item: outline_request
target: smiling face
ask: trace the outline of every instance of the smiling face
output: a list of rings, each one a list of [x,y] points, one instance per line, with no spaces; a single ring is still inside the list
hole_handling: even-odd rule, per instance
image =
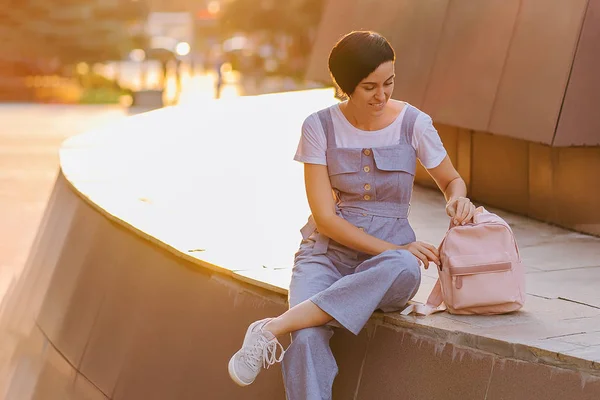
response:
[[[370,114],[381,114],[384,110],[386,105],[392,94],[394,87],[394,61],[388,61],[381,64],[369,75],[359,83],[350,97],[349,101],[358,109],[363,110]]]

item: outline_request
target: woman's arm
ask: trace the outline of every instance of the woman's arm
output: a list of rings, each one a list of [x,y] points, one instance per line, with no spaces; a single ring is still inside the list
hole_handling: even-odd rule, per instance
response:
[[[467,197],[467,188],[464,181],[454,167],[448,155],[437,167],[427,170],[445,196],[447,202],[446,209],[447,214],[452,218],[455,225],[460,224],[464,224],[470,222],[475,212],[475,207]]]
[[[412,243],[405,246],[399,246],[377,238],[364,232],[352,224],[337,215],[335,211],[335,201],[332,195],[332,189],[328,173],[327,167],[323,165],[311,164],[306,163],[304,169],[306,191],[309,205],[318,230],[322,234],[352,249],[372,255],[376,255],[390,249],[405,249],[409,251],[419,259],[427,266],[430,261],[439,263],[437,249],[432,245],[421,242]]]

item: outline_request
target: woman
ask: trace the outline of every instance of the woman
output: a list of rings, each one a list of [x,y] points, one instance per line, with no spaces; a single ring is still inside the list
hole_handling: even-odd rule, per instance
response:
[[[229,372],[235,382],[243,386],[251,384],[262,368],[283,360],[283,371],[287,397],[292,400],[329,399],[337,366],[329,346],[333,326],[341,326],[357,335],[376,309],[386,312],[401,310],[417,292],[420,282],[420,262],[426,269],[431,261],[439,266],[438,250],[433,245],[418,241],[407,219],[417,158],[424,165],[446,197],[446,211],[455,225],[470,222],[476,209],[466,196],[466,186],[449,159],[430,117],[407,103],[390,99],[394,86],[394,51],[385,38],[374,32],[358,31],[346,35],[331,50],[328,68],[338,88],[347,96],[348,100],[311,115],[305,120],[295,160],[304,162],[306,191],[312,214],[302,231],[303,239],[296,255],[289,292],[290,309],[279,317],[256,321],[248,328],[242,348],[229,361]],[[285,354],[276,337],[292,333],[292,342]]]

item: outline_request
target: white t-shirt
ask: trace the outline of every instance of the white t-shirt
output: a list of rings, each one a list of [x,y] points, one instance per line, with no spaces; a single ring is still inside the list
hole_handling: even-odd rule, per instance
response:
[[[333,123],[337,147],[344,148],[372,148],[392,145],[398,143],[400,136],[400,129],[405,112],[408,107],[405,106],[394,122],[383,129],[372,131],[364,131],[353,126],[346,118],[341,111],[338,104],[329,107]],[[413,148],[415,148],[417,157],[425,168],[430,169],[438,166],[447,154],[437,131],[433,125],[431,117],[424,112],[420,112],[415,122],[412,143]],[[301,137],[294,160],[305,163],[327,165],[326,160],[327,139],[317,113],[313,113],[306,118],[303,124]]]

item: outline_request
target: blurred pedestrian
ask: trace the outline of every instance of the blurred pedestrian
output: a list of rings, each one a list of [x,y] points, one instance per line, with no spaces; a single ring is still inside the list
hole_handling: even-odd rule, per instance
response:
[[[220,98],[221,94],[222,87],[224,83],[223,70],[224,62],[225,64],[224,59],[222,56],[218,56],[215,63],[216,80],[215,81],[215,98],[218,99]]]

